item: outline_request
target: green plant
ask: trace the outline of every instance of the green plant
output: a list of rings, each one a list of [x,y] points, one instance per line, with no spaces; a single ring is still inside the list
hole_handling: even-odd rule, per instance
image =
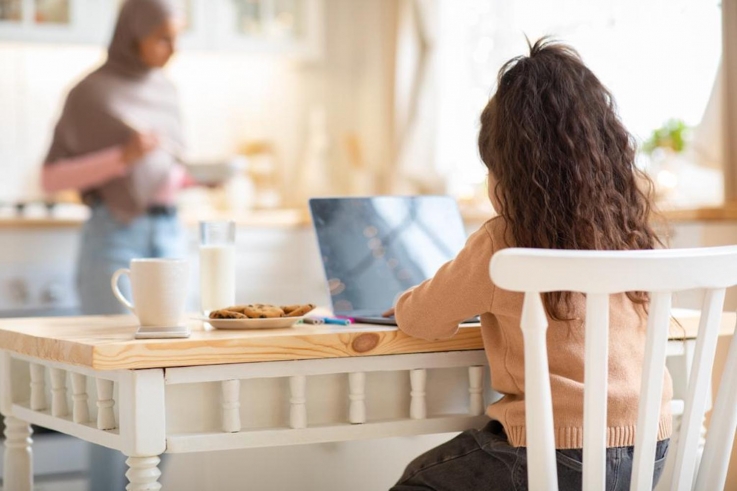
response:
[[[690,128],[685,122],[679,119],[670,119],[661,127],[654,130],[649,138],[643,144],[641,149],[644,153],[651,154],[658,148],[670,149],[678,154],[684,150]]]

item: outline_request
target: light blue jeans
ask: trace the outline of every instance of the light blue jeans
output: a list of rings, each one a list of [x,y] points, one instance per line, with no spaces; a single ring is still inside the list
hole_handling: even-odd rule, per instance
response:
[[[117,221],[103,204],[93,208],[91,217],[83,227],[77,267],[77,284],[82,314],[98,315],[130,313],[113,295],[110,283],[112,274],[119,268],[129,268],[131,259],[147,257],[187,257],[185,232],[176,215],[144,215],[127,224]],[[94,445],[91,451],[90,480],[89,491],[124,491],[127,483],[125,457],[118,451]],[[127,277],[122,277],[120,283],[120,290],[127,298],[131,299],[130,286]]]
[[[143,215],[127,224],[117,221],[103,204],[93,208],[91,217],[83,228],[77,264],[77,281],[81,310],[84,315],[101,315],[130,313],[113,295],[110,282],[113,273],[119,268],[128,268],[133,258],[155,258],[160,257],[187,258],[186,241],[184,231],[176,215]],[[130,299],[130,287],[127,277],[122,277],[120,283],[121,292]]]

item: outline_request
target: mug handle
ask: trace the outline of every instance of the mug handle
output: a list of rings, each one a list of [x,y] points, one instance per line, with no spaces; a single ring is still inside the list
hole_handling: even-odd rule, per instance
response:
[[[125,297],[121,292],[118,285],[119,280],[121,276],[126,275],[130,278],[131,273],[130,269],[125,268],[121,268],[116,271],[112,276],[111,281],[111,285],[113,293],[118,300],[120,302],[129,309],[133,312],[136,312],[133,304],[125,298]]]

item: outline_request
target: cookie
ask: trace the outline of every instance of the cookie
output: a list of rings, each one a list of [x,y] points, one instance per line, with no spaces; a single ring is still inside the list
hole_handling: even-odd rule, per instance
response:
[[[243,315],[245,307],[252,306],[250,305],[233,305],[235,306],[230,306],[220,310],[226,310],[234,312],[242,313]]]
[[[226,309],[221,309],[210,312],[209,317],[212,319],[244,319],[248,317],[242,313]]]
[[[297,306],[299,307],[290,311],[285,315],[288,317],[299,317],[304,315],[311,311],[316,307],[312,304],[303,304],[305,305]]]
[[[284,311],[280,308],[276,306],[260,304],[245,305],[243,312],[247,317],[252,318],[275,318],[284,316]]]
[[[281,308],[284,312],[284,313],[288,315],[292,312],[302,307],[302,304],[295,304],[291,305],[281,306]]]

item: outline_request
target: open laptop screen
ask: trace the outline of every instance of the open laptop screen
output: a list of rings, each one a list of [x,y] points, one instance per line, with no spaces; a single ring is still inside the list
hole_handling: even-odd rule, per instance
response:
[[[457,254],[465,242],[463,223],[455,200],[449,197],[436,196],[388,197],[364,198],[316,198],[310,200],[310,207],[335,314],[349,316],[376,315],[391,307],[398,294],[434,275],[438,268]]]

